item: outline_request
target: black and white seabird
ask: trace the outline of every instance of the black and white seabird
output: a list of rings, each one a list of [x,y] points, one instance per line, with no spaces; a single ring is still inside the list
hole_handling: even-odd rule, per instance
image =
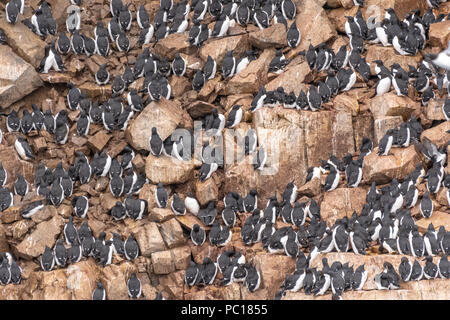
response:
[[[54,248],[53,252],[55,259],[56,264],[59,266],[64,268],[66,266],[68,257],[67,255],[67,251],[63,244],[63,240],[59,239],[61,240],[58,240]]]
[[[23,138],[19,136],[18,136],[16,140],[14,145],[16,150],[20,157],[24,160],[33,160],[35,157],[31,148],[27,141]]]
[[[80,218],[85,218],[88,210],[89,208],[89,202],[87,197],[85,196],[77,196],[72,199],[72,205],[74,209],[75,214]]]
[[[185,198],[184,202],[187,210],[194,215],[197,215],[200,209],[199,203],[192,193],[189,192]]]
[[[296,21],[294,21],[289,28],[287,32],[287,41],[288,45],[292,48],[294,48],[298,46],[301,40],[301,34],[296,24]],[[284,0],[283,3],[285,3],[286,1],[293,2],[290,0]]]
[[[160,208],[164,208],[167,206],[168,200],[168,195],[167,190],[166,190],[161,182],[160,182],[157,184],[157,188],[155,190],[155,197],[157,205]]]
[[[190,236],[192,241],[195,245],[200,246],[205,242],[206,238],[206,234],[205,230],[198,225],[199,224],[194,224],[194,225],[191,231]]]
[[[47,245],[42,255],[41,256],[40,264],[43,271],[50,271],[54,268],[55,264],[55,259],[52,251]]]
[[[112,208],[111,207],[110,213],[114,220],[121,220],[125,218],[126,214],[126,210],[123,204],[119,201],[118,200]]]
[[[162,152],[163,146],[163,142],[157,132],[157,128],[153,126],[151,136],[149,141],[150,149],[151,153],[155,156],[160,156]]]
[[[23,197],[27,194],[29,189],[28,184],[24,178],[21,174],[18,174],[18,177],[15,183],[13,188],[14,190],[14,194]]]
[[[127,260],[133,260],[137,258],[139,254],[139,247],[137,242],[132,234],[130,234],[129,238],[126,239],[124,243],[124,254]]]
[[[137,276],[136,277],[136,273],[133,273],[127,282],[127,288],[129,297],[132,298],[136,299],[140,297],[142,293],[142,289],[141,282]]]

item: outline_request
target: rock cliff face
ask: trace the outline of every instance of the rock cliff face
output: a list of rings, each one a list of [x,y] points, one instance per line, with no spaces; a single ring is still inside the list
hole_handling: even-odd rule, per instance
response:
[[[287,275],[294,273],[296,260],[283,254],[271,254],[259,243],[248,246],[241,240],[241,231],[248,213],[238,213],[230,242],[224,247],[211,246],[208,236],[204,245],[196,246],[189,237],[193,226],[199,223],[209,234],[210,226],[204,226],[198,216],[189,212],[184,216],[175,216],[170,207],[176,192],[183,201],[192,192],[202,208],[215,200],[220,224],[224,195],[235,190],[243,197],[253,189],[258,190],[258,208],[264,209],[270,195],[280,199],[287,184],[293,181],[298,187],[298,201],[316,200],[322,218],[329,228],[339,219],[362,211],[371,182],[383,187],[395,179],[402,181],[413,172],[418,164],[428,164],[416,147],[393,148],[388,156],[378,156],[378,142],[388,130],[399,126],[412,116],[419,119],[424,129],[420,140],[428,139],[439,148],[446,147],[450,137],[450,120],[446,122],[441,109],[446,93],[435,90],[436,96],[425,106],[421,106],[421,97],[414,91],[399,98],[394,90],[381,96],[375,96],[376,80],[373,60],[382,60],[388,68],[395,62],[407,70],[409,65],[416,67],[427,53],[437,53],[446,48],[450,37],[450,20],[432,24],[429,30],[429,40],[424,50],[415,56],[401,56],[391,47],[366,43],[364,56],[371,65],[372,78],[366,83],[359,77],[352,89],[333,98],[317,112],[284,108],[280,105],[273,108],[262,108],[253,113],[249,111],[253,96],[261,86],[273,91],[282,86],[286,93],[307,90],[310,84],[326,78],[327,74],[311,71],[301,51],[324,43],[336,52],[340,46],[350,41],[345,35],[345,17],[357,13],[352,0],[294,0],[298,11],[295,20],[301,33],[299,47],[291,48],[286,45],[286,27],[279,23],[262,30],[252,25],[231,27],[227,37],[209,39],[199,48],[188,45],[188,33],[172,34],[155,44],[143,45],[170,62],[178,52],[187,62],[185,78],[171,76],[172,98],[146,103],[144,110],[130,119],[127,130],[107,132],[101,124],[91,124],[88,136],[79,137],[75,125],[81,111],[70,111],[67,106],[67,83],[71,82],[91,99],[101,104],[111,97],[111,85],[98,86],[94,77],[100,65],[107,63],[112,76],[123,73],[126,66],[133,66],[142,50],[137,44],[140,31],[135,20],[135,13],[143,3],[152,20],[159,7],[159,0],[143,1],[125,1],[133,13],[133,21],[129,36],[133,46],[127,54],[114,49],[108,57],[69,54],[63,57],[66,72],[36,73],[46,47],[55,37],[40,38],[21,22],[11,26],[4,18],[4,2],[0,3],[0,29],[5,33],[7,45],[0,44],[0,111],[4,113],[30,111],[33,103],[54,113],[68,109],[69,127],[68,142],[63,145],[56,144],[53,136],[44,130],[32,132],[26,137],[37,158],[32,161],[21,160],[13,146],[19,133],[8,131],[3,117],[0,126],[3,133],[0,146],[0,161],[9,175],[5,185],[11,191],[19,174],[24,176],[30,189],[26,197],[14,196],[14,205],[0,213],[0,252],[11,252],[22,269],[21,284],[0,285],[0,300],[27,299],[90,299],[98,281],[106,290],[107,299],[129,299],[126,282],[134,272],[142,282],[143,299],[154,299],[160,291],[166,299],[274,299]],[[148,202],[148,208],[142,220],[113,220],[109,212],[119,199],[113,197],[109,188],[109,177],[93,177],[88,184],[75,185],[73,197],[64,200],[59,207],[47,206],[30,219],[24,219],[20,212],[32,201],[41,199],[34,184],[35,172],[40,162],[53,170],[60,161],[66,170],[74,162],[78,151],[90,157],[104,150],[112,158],[118,157],[128,144],[137,152],[132,164],[136,173],[145,175],[148,181],[136,196]],[[139,247],[139,257],[131,262],[115,254],[110,265],[102,267],[91,257],[48,272],[41,270],[40,258],[46,246],[53,248],[57,240],[64,238],[63,230],[71,215],[77,228],[87,221],[96,238],[104,231],[110,240],[115,232],[124,240],[133,234]],[[399,290],[376,291],[374,276],[383,271],[383,262],[391,262],[397,270],[402,255],[381,253],[373,241],[365,256],[339,252],[321,253],[310,266],[322,268],[322,258],[357,266],[365,263],[369,278],[361,291],[346,291],[342,299],[450,299],[450,279],[439,279],[402,283]],[[227,250],[240,251],[261,275],[261,287],[253,293],[240,283],[223,286],[221,273],[212,285],[188,287],[183,278],[191,262],[202,263],[207,256],[215,261],[220,253]],[[197,131],[196,124],[215,109],[227,117],[235,103],[243,108],[242,122],[233,130],[225,129],[220,144],[227,155],[234,154],[206,181],[199,180],[201,146],[208,138]],[[332,154],[340,159],[348,154],[357,157],[364,136],[371,139],[376,149],[364,159],[361,185],[351,189],[341,177],[338,189],[326,193],[323,188],[325,177],[305,183],[308,167],[318,166]],[[166,155],[158,157],[148,153],[152,126],[164,141],[179,127],[199,134],[194,157],[188,161],[178,161]],[[426,232],[429,223],[450,230],[450,211],[445,187],[432,197],[434,212],[430,219],[421,218],[418,202],[411,212],[421,233]],[[400,18],[415,8],[426,11],[426,0],[366,0],[362,12],[365,19],[373,15],[385,16],[383,8],[394,8]],[[105,25],[111,18],[108,0],[83,0],[82,30],[93,38],[96,22],[103,19]],[[238,58],[251,48],[260,54],[238,75],[224,81],[219,73],[221,62],[229,50]],[[259,146],[264,146],[268,156],[264,171],[254,170],[252,155],[233,160],[243,153],[242,138],[251,128],[255,131]],[[202,68],[209,55],[218,62],[216,77],[208,81],[199,92],[192,90],[192,78]],[[59,32],[64,30],[68,0],[50,0]],[[279,48],[290,62],[281,74],[269,73],[269,65]],[[74,196],[88,196],[89,209],[85,218],[75,217],[71,201]],[[167,188],[170,204],[165,208],[158,208],[155,197],[156,186],[160,182]],[[283,299],[331,299],[331,293],[318,297],[300,292],[287,292]],[[38,1],[32,0],[20,19],[29,18],[38,7]],[[450,12],[450,1],[433,11],[437,14]],[[130,88],[141,90],[143,78],[131,83]],[[417,184],[421,198],[426,190],[425,180]],[[288,226],[279,219],[275,224],[276,229]],[[240,143],[236,143],[235,134],[240,136]],[[126,101],[126,90],[121,97]]]

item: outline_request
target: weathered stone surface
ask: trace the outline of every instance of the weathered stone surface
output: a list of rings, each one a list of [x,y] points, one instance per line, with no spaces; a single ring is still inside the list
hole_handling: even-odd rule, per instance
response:
[[[160,232],[155,222],[148,222],[141,226],[134,232],[136,240],[138,243],[141,255],[148,257],[154,252],[165,250],[165,245],[162,237]]]
[[[446,145],[449,140],[450,136],[447,132],[450,128],[450,121],[444,121],[444,122],[440,124],[429,129],[423,131],[421,136],[421,140],[423,140],[423,137],[426,137],[438,147],[442,147],[442,146]]]
[[[78,263],[69,265],[66,270],[67,282],[67,289],[72,295],[72,300],[92,300],[92,293],[96,287],[96,283],[99,279],[98,278],[98,268],[93,259],[89,259],[87,260],[78,262]]]
[[[164,39],[158,41],[154,48],[155,51],[159,56],[167,58],[170,61],[174,59],[175,53],[182,53],[189,54],[194,53],[195,47],[191,47],[188,41],[188,32],[184,33],[179,33],[171,34]]]
[[[420,54],[413,56],[404,56],[397,53],[393,47],[385,47],[381,45],[372,45],[367,48],[366,62],[370,63],[371,73],[375,76],[375,72],[374,68],[376,64],[371,62],[375,60],[381,60],[386,67],[390,69],[391,65],[395,63],[399,63],[404,70],[408,70],[408,65],[416,66],[422,59]]]
[[[230,79],[225,89],[225,94],[235,94],[250,93],[257,92],[260,86],[263,86],[267,81],[267,75],[270,62],[273,58],[275,54],[275,50],[265,50],[260,56],[257,60],[252,61],[246,68],[237,75]],[[281,25],[284,29],[284,25],[280,24],[277,24],[273,26]]]
[[[387,130],[392,129],[393,129],[400,126],[403,122],[403,120],[401,116],[385,116],[381,118],[379,118],[374,120],[374,146],[378,145],[378,143],[382,137],[386,134]]]
[[[252,187],[257,189],[262,200],[277,192],[282,192],[286,186],[287,181],[293,181],[300,186],[305,182],[306,170],[309,166],[320,164],[318,159],[325,159],[332,153],[339,157],[354,151],[352,120],[350,114],[341,112],[329,111],[312,112],[306,111],[287,110],[280,107],[264,108],[255,112],[253,120],[258,138],[258,144],[264,146],[267,153],[267,162],[265,168],[262,172],[253,170],[253,155],[247,157],[241,162],[225,165],[225,192],[236,191],[242,194],[247,194]]]
[[[168,248],[173,248],[180,245],[184,244],[186,239],[185,238],[183,234],[183,231],[179,223],[176,219],[171,219],[162,223],[160,226],[160,232]]]
[[[313,179],[311,180],[300,187],[298,189],[298,195],[301,196],[313,197],[321,193],[322,189],[320,181],[320,179]]]
[[[140,150],[142,149],[149,150],[149,139],[151,135],[152,127],[156,127],[160,137],[164,140],[173,132],[186,116],[190,119],[189,115],[182,109],[179,102],[162,98],[160,102],[151,102],[134,120],[130,122],[125,135],[129,143],[136,149]]]
[[[174,214],[172,210],[168,208],[162,208],[154,207],[156,208],[152,208],[149,213],[149,219],[152,221],[158,222],[159,223],[164,222],[174,217]]]
[[[199,180],[198,179],[195,183],[195,191],[196,199],[199,201],[200,205],[206,205],[208,202],[216,200],[218,196],[218,187],[216,183],[215,182],[213,177],[212,177],[203,182]]]
[[[301,89],[298,83],[309,82],[311,79],[311,71],[308,66],[306,61],[296,65],[289,65],[285,68],[284,72],[277,77],[271,81],[265,86],[266,90],[275,90],[280,86],[284,88],[285,92],[289,93],[289,92],[293,91],[297,96]]]
[[[175,266],[174,262],[172,258],[172,255],[170,250],[164,250],[166,251],[161,251],[152,253],[151,256],[153,271],[153,273],[158,274],[168,274],[174,271],[175,271]]]
[[[111,84],[102,85],[102,86],[98,85],[94,82],[86,82],[77,87],[81,90],[81,91],[86,93],[88,97],[92,99],[96,99],[107,100],[109,97],[111,90]],[[138,90],[140,89],[139,87]]]
[[[0,29],[4,30],[9,46],[25,60],[29,63],[34,67],[38,67],[45,53],[45,49],[46,43],[43,41],[28,28],[22,23],[17,23],[13,25],[8,23],[5,19],[0,19]]]
[[[403,19],[407,13],[411,11],[411,8],[416,8],[420,10],[420,12],[425,12],[428,8],[427,3],[419,0],[367,0],[364,4],[364,8],[366,8],[366,15],[373,16],[379,16],[379,22],[383,19],[386,9],[390,8],[394,9],[399,19]],[[376,8],[374,9],[369,10],[369,8]],[[374,5],[376,7],[370,7]]]
[[[360,108],[358,101],[355,97],[348,94],[343,93],[336,96],[333,102],[334,109],[340,111],[345,111],[343,112],[351,113],[352,116],[356,116],[359,112]]]
[[[198,100],[191,103],[186,107],[186,110],[193,119],[197,119],[205,116],[211,113],[213,109],[217,108],[214,105],[207,102]]]
[[[279,289],[287,274],[292,273],[295,269],[295,260],[289,257],[282,255],[275,255],[263,253],[264,254],[257,254],[254,258],[255,267],[260,271],[261,277],[261,284],[260,289],[267,289],[267,299],[273,299],[276,293]],[[278,271],[283,270],[283,273]]]
[[[94,135],[89,138],[87,142],[91,149],[95,152],[101,152],[105,147],[111,138],[110,134],[104,130],[100,130]]]
[[[107,293],[107,300],[125,300],[129,299],[127,291],[127,282],[131,275],[133,273],[137,272],[136,266],[132,262],[126,261],[119,265],[115,265],[111,264],[101,269],[101,279],[103,279],[102,283]]]
[[[296,49],[302,50],[309,47],[310,42],[314,47],[321,43],[326,42],[336,35],[336,30],[328,18],[325,10],[315,1],[295,1],[297,12],[295,20],[298,27],[301,33],[301,41],[299,45]]]
[[[436,99],[438,100],[433,99],[432,98],[424,108],[424,112],[425,116],[428,120],[445,120],[444,114],[443,114],[442,110],[442,106],[445,100],[446,99]]]
[[[251,45],[257,48],[264,49],[275,47],[276,48],[280,48],[286,45],[286,32],[287,32],[286,28],[283,24],[279,23],[273,25],[268,28],[249,33],[249,41]]]
[[[415,110],[420,110],[420,103],[414,101],[407,97],[401,96],[397,96],[396,92],[390,92],[380,96],[376,96],[370,100],[369,104],[369,108],[373,115],[375,119],[380,118],[386,116],[401,116],[405,122]]]
[[[179,270],[183,270],[187,269],[190,263],[191,259],[191,250],[189,246],[181,246],[183,247],[178,247],[171,250],[171,252],[173,259],[174,264],[176,269]]]
[[[413,171],[420,160],[413,146],[409,146],[408,148],[392,148],[390,152],[393,155],[383,156],[378,156],[377,152],[378,152],[377,148],[369,155],[365,157],[364,161],[363,176],[363,180],[368,184],[374,181],[378,184],[388,183],[394,178],[401,180]]]
[[[192,89],[192,85],[189,80],[188,78],[184,77],[172,76],[169,81],[172,90],[170,94],[174,97],[179,97],[183,95],[186,92]]]
[[[238,36],[233,36],[217,39],[212,38],[205,42],[201,49],[200,48],[199,54],[202,60],[206,61],[209,54],[219,65],[220,65],[227,51],[233,50],[233,55],[239,55],[250,49],[250,46],[248,42],[248,35],[236,35]]]
[[[355,211],[360,214],[362,208],[366,201],[366,191],[361,188],[344,188],[340,187],[332,191],[324,193],[324,197],[321,203],[320,208],[321,218],[331,227],[337,219],[343,218],[344,216],[350,217],[353,213]]]
[[[68,289],[67,291],[67,277],[66,272],[63,268],[49,272],[40,272],[42,278],[41,279],[40,286],[42,287],[42,291],[39,299],[50,300],[69,300],[73,297]]]
[[[430,25],[429,36],[429,41],[430,45],[439,47],[443,49],[447,48],[448,41],[450,41],[450,20],[446,20],[438,23],[434,23]]]
[[[23,258],[28,259],[35,258],[39,256],[44,252],[45,246],[52,248],[55,243],[57,236],[62,232],[62,228],[65,223],[64,219],[60,215],[55,215],[51,220],[39,223],[34,231],[21,242],[16,248],[18,252]]]
[[[429,218],[425,218],[421,219],[416,223],[418,227],[419,232],[424,233],[425,233],[430,223],[432,223],[435,229],[437,230],[442,226],[444,226],[445,230],[449,230],[450,228],[450,214],[447,212],[437,211],[433,211],[433,215]]]
[[[181,161],[177,159],[163,155],[157,157],[150,154],[149,155],[146,160],[146,165],[145,169],[147,178],[153,183],[156,184],[160,182],[164,184],[184,183],[192,177],[194,170],[194,160],[186,161]]]
[[[10,47],[3,45],[0,48],[0,64],[3,66],[0,69],[0,101],[3,108],[7,107],[33,91],[43,85],[43,83],[34,68],[20,57],[15,54]]]

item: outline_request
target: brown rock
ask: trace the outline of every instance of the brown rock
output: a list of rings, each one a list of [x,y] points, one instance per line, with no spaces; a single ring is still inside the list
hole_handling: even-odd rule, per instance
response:
[[[378,145],[378,143],[382,137],[386,134],[387,130],[392,129],[393,129],[400,126],[403,122],[403,120],[401,116],[385,116],[374,120],[374,146]]]
[[[17,221],[21,219],[20,210],[20,208],[15,206],[13,206],[3,211],[0,215],[0,219],[1,223],[8,224]]]
[[[176,270],[186,270],[188,267],[190,263],[191,259],[191,251],[189,246],[183,246],[181,247],[175,248],[171,250],[173,260]]]
[[[422,59],[420,54],[413,56],[404,56],[397,53],[393,47],[385,47],[381,45],[370,45],[367,50],[366,60],[371,66],[371,73],[375,76],[375,72],[374,68],[376,64],[371,61],[377,60],[381,60],[386,67],[390,68],[393,63],[399,63],[404,70],[409,70],[408,65],[416,66]]]
[[[65,223],[64,219],[60,215],[55,215],[51,220],[39,223],[34,231],[19,244],[16,248],[20,256],[27,259],[35,258],[39,256],[44,252],[45,246],[52,248],[55,243],[57,236],[62,232],[62,228]]]
[[[46,43],[43,41],[28,28],[22,23],[17,23],[13,25],[8,23],[5,19],[0,19],[0,29],[3,29],[7,38],[8,45],[26,61],[36,68],[40,65],[40,63],[44,56]],[[3,50],[7,50],[7,46],[3,46]]]
[[[188,32],[184,33],[179,33],[171,34],[164,39],[157,42],[154,48],[155,52],[161,57],[165,57],[171,62],[174,58],[176,52],[180,53],[191,54],[195,52],[195,47],[191,47],[188,41]]]
[[[187,181],[192,177],[194,170],[194,160],[186,161],[181,161],[175,158],[162,155],[158,157],[149,154],[146,160],[146,164],[145,168],[147,177],[152,183],[156,184],[160,182],[164,184],[172,184],[183,183]]]
[[[257,48],[261,49],[265,49],[273,47],[278,48],[284,47],[286,44],[286,34],[287,30],[284,24],[278,23],[264,29],[249,33],[249,41],[251,45]]]
[[[364,161],[363,176],[363,180],[368,184],[374,181],[378,184],[382,184],[390,182],[394,178],[401,180],[413,171],[420,160],[414,149],[414,145],[407,148],[392,148],[390,152],[393,155],[383,156],[378,156],[377,152],[378,152],[377,148],[369,155],[365,157]]]
[[[186,240],[185,239],[183,233],[183,231],[179,223],[176,219],[171,219],[161,224],[159,229],[162,236],[166,245],[169,249],[184,244]]]
[[[36,153],[39,153],[47,148],[47,144],[45,138],[43,137],[37,137],[33,139],[30,139],[31,145],[33,149]]]
[[[266,90],[275,90],[280,86],[284,88],[285,92],[289,93],[289,92],[293,91],[297,96],[302,88],[298,85],[301,83],[308,82],[312,80],[311,75],[311,71],[306,61],[295,65],[289,65],[285,68],[284,72],[277,77],[271,81],[265,86]]]
[[[425,137],[427,138],[438,147],[438,148],[443,146],[446,145],[449,140],[450,136],[447,132],[450,128],[450,121],[446,121],[442,123],[429,129],[423,131],[421,137],[421,141]]]
[[[149,218],[152,222],[153,221],[160,223],[164,222],[174,217],[174,214],[171,209],[166,208],[162,208],[154,207],[156,208],[152,208],[149,213]]]
[[[27,181],[34,181],[34,175],[33,164],[29,162],[21,160],[18,155],[13,146],[7,147],[2,144],[0,148],[0,161],[3,165],[4,168],[8,173],[6,184],[16,181],[18,174],[22,174]]]
[[[443,49],[447,48],[447,45],[450,40],[450,20],[446,20],[438,23],[434,23],[430,25],[429,34],[429,42],[431,46],[435,46],[439,47]]]
[[[171,100],[161,99],[161,101],[151,103],[132,121],[130,123],[126,131],[126,139],[135,149],[142,150],[149,150],[149,139],[151,135],[151,128],[155,126],[160,137],[164,140],[173,132],[186,116],[190,119],[189,115],[182,109],[179,102]]]
[[[67,291],[67,279],[66,272],[63,268],[49,272],[40,272],[41,278],[40,285],[42,288],[40,299],[51,300],[69,300],[73,297],[68,289]]]
[[[134,231],[135,238],[138,243],[141,255],[148,257],[153,253],[159,251],[165,250],[165,245],[162,237],[155,222],[149,222]]]
[[[111,137],[110,133],[109,135],[106,130],[99,130],[95,135],[90,137],[87,142],[88,146],[95,152],[101,152],[105,147],[111,138]]]
[[[357,213],[361,212],[363,206],[366,202],[366,191],[360,187],[358,188],[338,188],[332,191],[324,193],[324,197],[321,203],[320,208],[321,218],[331,227],[337,219],[343,218],[344,216],[350,217],[355,210]]]
[[[40,210],[31,217],[32,221],[39,223],[43,221],[46,221],[55,216],[58,214],[55,206],[47,205],[42,209]]]
[[[205,43],[199,51],[200,57],[203,61],[206,61],[209,54],[219,65],[220,65],[227,51],[233,50],[233,54],[236,56],[242,55],[245,51],[250,49],[250,46],[248,42],[248,36],[244,34],[245,35],[240,35],[227,37],[216,39],[212,38],[205,42]]]
[[[404,121],[408,120],[411,114],[415,111],[420,109],[420,103],[414,101],[407,97],[401,96],[397,96],[396,92],[390,92],[380,96],[376,96],[369,101],[369,107],[375,119],[380,118],[384,116],[402,116]]]
[[[108,192],[101,193],[99,198],[101,206],[107,211],[109,212],[114,206],[118,200],[108,191]]]
[[[424,108],[424,113],[426,118],[431,121],[434,120],[445,120],[445,118],[442,111],[442,106],[445,100],[446,99],[436,99],[438,100],[433,99],[432,98]]]
[[[211,113],[213,109],[217,108],[213,104],[207,103],[207,102],[199,100],[189,104],[186,108],[186,110],[193,119],[196,119],[201,118]]]
[[[351,96],[348,94],[343,93],[336,96],[333,102],[334,109],[339,111],[343,111],[349,113],[351,113],[352,116],[356,116],[359,112],[360,107],[358,101],[355,97]]]
[[[210,178],[203,182],[199,180],[198,179],[195,183],[195,192],[196,198],[202,206],[206,205],[208,202],[212,201],[217,200],[218,194],[218,187],[215,182],[212,176],[211,178]]]
[[[111,89],[111,84],[103,85],[102,86],[98,85],[95,82],[89,81],[78,86],[78,87],[81,91],[86,93],[89,98],[93,99],[97,99],[106,100],[110,97]]]
[[[284,255],[275,255],[263,253],[262,254],[258,254],[254,257],[253,262],[255,263],[255,267],[260,271],[261,277],[261,289],[266,289],[268,294],[266,298],[271,299],[275,296],[275,294],[279,289],[285,278],[286,274],[292,273],[295,269],[295,260],[288,257]],[[284,272],[280,272],[281,269]]]
[[[311,180],[300,187],[298,189],[298,195],[301,196],[313,197],[320,194],[322,190],[321,185],[320,179],[313,179]]]
[[[305,180],[307,167],[319,164],[317,160],[327,158],[330,152],[340,157],[354,150],[352,120],[350,114],[341,112],[329,111],[316,112],[289,110],[279,107],[273,108],[263,108],[254,113],[253,120],[258,138],[258,144],[265,146],[268,158],[265,169],[261,172],[254,170],[252,164],[253,156],[247,157],[242,161],[231,164],[225,164],[225,187],[224,192],[235,191],[246,195],[252,187],[257,189],[261,200],[274,194],[277,189],[280,193],[286,186],[286,181],[293,181],[298,185],[302,185]],[[315,164],[309,161],[317,161]]]
[[[67,283],[67,289],[71,291],[72,296],[72,300],[92,300],[92,294],[96,287],[96,283],[98,280],[98,275],[99,271],[93,259],[89,259],[74,264],[70,264],[66,269]]]
[[[263,86],[267,81],[267,75],[270,62],[273,58],[275,54],[274,50],[265,50],[259,57],[258,59],[253,61],[243,70],[237,75],[231,78],[227,85],[225,89],[225,94],[235,94],[250,93],[257,92],[260,86]],[[284,28],[284,24],[277,24],[273,26],[280,26],[280,25]]]
[[[437,230],[442,226],[446,229],[444,230],[449,230],[450,228],[450,215],[446,212],[436,211],[435,210],[430,218],[424,218],[417,221],[418,230],[422,233],[425,233],[427,229],[429,224],[432,223],[435,229],[436,230]]]
[[[192,90],[192,86],[188,79],[185,77],[172,76],[170,79],[169,83],[171,87],[171,95],[174,97],[178,97],[182,96],[185,92],[190,90],[191,88]]]
[[[180,224],[185,228],[189,230],[190,230],[193,228],[194,224],[202,225],[202,222],[195,216],[191,214],[187,214],[183,216],[177,216],[175,217]]]
[[[0,70],[0,100],[3,108],[7,107],[33,91],[43,85],[43,83],[34,68],[20,57],[15,54],[10,47],[3,45],[0,48],[0,63],[2,67]]]
[[[354,138],[355,142],[355,150],[359,150],[362,143],[363,137],[367,137],[373,141],[374,141],[374,121],[371,112],[363,112],[365,113],[360,113],[357,117],[353,117]]]
[[[296,50],[302,50],[309,47],[310,42],[314,46],[327,41],[336,36],[336,30],[328,18],[325,10],[315,1],[295,1],[296,6],[297,8],[296,23],[301,33],[301,41]]]
[[[13,239],[18,240],[22,240],[23,238],[28,232],[35,224],[33,221],[27,220],[19,220],[11,225]]]
[[[428,8],[427,3],[419,0],[367,0],[364,4],[364,8],[367,8],[367,12],[369,16],[378,15],[378,11],[381,16],[379,19],[380,22],[384,16],[384,11],[388,8],[393,8],[399,18],[399,19],[403,19],[407,13],[411,11],[411,8],[418,8],[421,12],[425,12]],[[368,11],[371,6],[375,6],[374,8],[379,8],[379,11],[372,9],[372,11]]]
[[[161,251],[152,253],[151,256],[153,269],[153,273],[158,274],[168,274],[174,271],[175,271],[175,265],[173,260],[172,257],[171,251],[167,250],[163,251]]]
[[[108,300],[121,300],[128,299],[127,286],[127,282],[130,277],[132,273],[136,273],[137,271],[135,265],[128,261],[126,261],[118,265],[111,264],[101,269],[101,279],[103,279],[102,283],[106,291]]]
[[[184,280],[185,270],[181,270],[176,272],[173,272],[167,275],[162,275],[158,277],[158,279],[163,290],[169,294],[171,299],[184,299]]]

